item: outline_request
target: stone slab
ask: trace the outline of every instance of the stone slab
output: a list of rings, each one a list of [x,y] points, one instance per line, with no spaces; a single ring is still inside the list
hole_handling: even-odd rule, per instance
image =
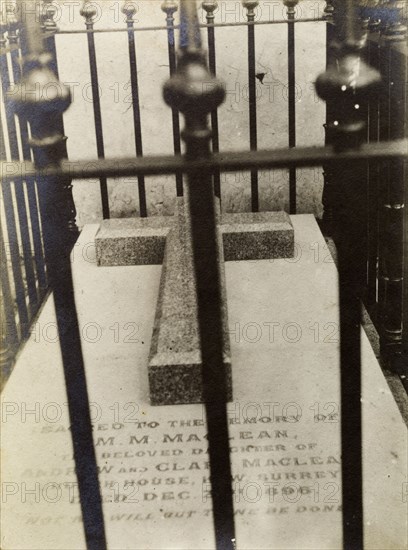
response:
[[[240,550],[338,550],[341,546],[341,506],[337,274],[328,249],[312,216],[292,216],[296,239],[296,259],[227,263],[225,267],[232,360],[234,401],[227,406],[235,497],[236,547]],[[156,265],[115,268],[97,267],[95,259],[82,252],[94,238],[98,226],[86,226],[75,249],[74,280],[94,430],[94,437],[109,550],[214,550],[205,417],[202,404],[154,407],[150,406],[147,365],[162,267]],[[8,550],[86,550],[77,493],[64,380],[51,297],[46,303],[2,395],[2,482],[1,547]],[[407,506],[403,492],[407,479],[407,432],[387,384],[363,331],[363,449],[365,550],[399,550],[407,547]],[[24,494],[25,490],[36,490],[39,496]]]
[[[151,404],[156,405],[195,403],[203,402],[202,367],[198,328],[196,291],[192,276],[194,269],[192,257],[191,232],[189,218],[183,199],[177,199],[176,213],[177,221],[169,233],[167,239],[154,325],[148,366]],[[224,332],[223,336],[224,356],[223,368],[226,370],[228,399],[232,400],[231,366],[227,316],[224,263],[221,254],[220,271],[221,289],[224,306],[223,311],[223,320]]]
[[[242,213],[236,214],[223,214],[221,218],[220,227],[222,235],[225,261],[252,260],[287,258],[292,258],[294,254],[294,230],[288,214],[283,211],[275,212]]]

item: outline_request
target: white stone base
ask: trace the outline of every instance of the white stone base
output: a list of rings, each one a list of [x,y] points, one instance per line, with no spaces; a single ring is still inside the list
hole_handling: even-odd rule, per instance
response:
[[[341,547],[339,408],[337,274],[329,252],[312,216],[293,216],[297,252],[294,259],[227,263],[226,269],[234,402],[228,406],[234,479],[237,540],[237,549],[337,549]],[[98,268],[91,257],[96,226],[86,226],[74,251],[75,284],[92,413],[95,420],[94,435],[99,465],[109,549],[214,549],[207,466],[204,411],[201,405],[150,407],[148,397],[147,365],[161,266],[115,267]],[[3,393],[2,440],[2,480],[3,484],[2,547],[8,550],[20,549],[75,550],[85,548],[78,501],[69,502],[75,483],[65,389],[58,343],[52,343],[55,333],[52,298],[47,303]],[[407,505],[404,500],[407,466],[407,434],[399,412],[367,340],[363,332],[363,412],[364,490],[366,549],[403,549],[407,542]],[[26,493],[35,488],[37,495]]]

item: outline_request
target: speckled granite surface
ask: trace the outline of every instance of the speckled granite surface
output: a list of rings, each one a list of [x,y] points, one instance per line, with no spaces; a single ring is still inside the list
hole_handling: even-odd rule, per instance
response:
[[[190,223],[184,198],[176,198],[175,216],[105,220],[100,227],[95,240],[97,263],[101,266],[163,264],[149,359],[148,371],[151,404],[158,405],[197,403],[203,401],[201,362],[197,317],[197,307],[194,282]],[[227,372],[228,398],[232,401],[230,342],[228,332],[227,303],[224,268],[224,259],[229,261],[285,258],[292,257],[294,252],[294,233],[290,218],[285,212],[273,212],[230,214],[219,214],[219,204],[216,205],[219,233],[220,274],[222,298],[224,360],[223,365]]]
[[[199,341],[195,284],[192,276],[193,266],[190,223],[186,208],[182,199],[177,199],[177,206],[176,210],[177,222],[168,234],[152,338],[149,361],[149,373],[150,399],[152,404],[159,405],[203,402],[201,366],[201,354],[199,350]],[[228,399],[232,399],[231,365],[227,315],[227,307],[223,307],[223,326],[224,366],[227,375]],[[225,285],[224,262],[220,261],[220,275],[223,305],[227,304]]]
[[[162,264],[167,235],[173,223],[173,217],[130,218],[105,220],[101,224],[95,239],[96,256],[98,265],[102,266],[149,265]]]
[[[280,210],[280,212],[270,212],[227,214],[222,214],[220,227],[223,238],[224,257],[226,261],[289,258],[294,256],[294,231],[288,214]]]

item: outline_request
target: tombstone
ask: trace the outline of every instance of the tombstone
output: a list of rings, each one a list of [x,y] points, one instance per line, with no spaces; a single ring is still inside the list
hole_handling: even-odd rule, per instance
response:
[[[196,294],[193,273],[191,230],[188,212],[183,198],[176,198],[176,216],[104,220],[95,238],[97,265],[108,266],[163,264],[162,273],[149,359],[150,400],[153,405],[159,405],[203,402],[201,359],[198,331]],[[227,299],[223,261],[260,260],[294,257],[294,232],[289,215],[282,211],[274,212],[228,214],[218,215],[218,231],[222,244],[220,252],[220,265],[223,306],[223,355],[228,387],[228,399],[232,401],[231,358],[228,328]]]
[[[338,293],[336,268],[312,215],[293,215],[296,257],[273,260],[224,262],[232,362],[233,400],[227,404],[232,466],[237,549],[340,549],[342,518],[339,381]],[[202,403],[151,407],[146,369],[162,275],[162,265],[101,267],[92,255],[97,225],[84,227],[72,261],[102,499],[108,548],[215,548],[209,480],[206,415]],[[2,395],[2,443],[8,451],[2,457],[3,491],[2,515],[4,548],[85,549],[62,364],[51,297],[46,304]],[[406,427],[368,341],[363,332],[363,421],[365,532],[367,548],[403,548],[406,542]]]

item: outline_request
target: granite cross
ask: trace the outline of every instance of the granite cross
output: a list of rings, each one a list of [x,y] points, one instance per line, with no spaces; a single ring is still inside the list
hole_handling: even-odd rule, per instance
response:
[[[203,402],[201,367],[201,355],[199,341],[190,226],[189,216],[182,196],[176,199],[176,216],[103,220],[96,236],[96,252],[98,265],[107,266],[163,264],[148,366],[150,397],[152,405],[164,405]],[[276,212],[244,213],[236,214],[224,213],[218,216],[220,251],[220,267],[223,304],[223,351],[228,387],[228,398],[232,400],[231,358],[227,314],[227,305],[224,266],[224,261],[271,259],[292,257],[294,252],[294,231],[289,217],[284,211]]]

